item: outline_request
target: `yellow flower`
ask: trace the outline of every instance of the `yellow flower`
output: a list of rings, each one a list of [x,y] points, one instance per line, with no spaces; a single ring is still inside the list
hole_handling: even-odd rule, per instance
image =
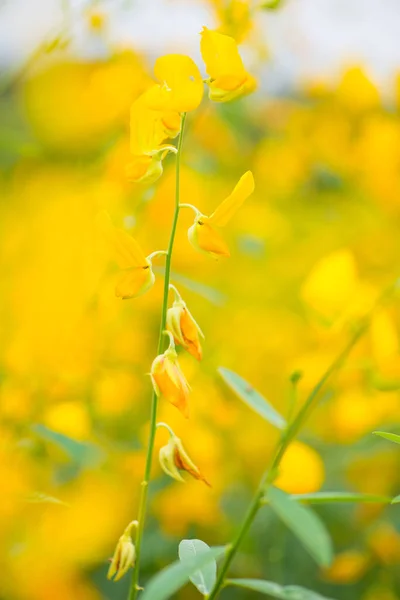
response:
[[[124,299],[128,299],[142,295],[152,287],[155,281],[155,276],[152,269],[151,258],[155,255],[153,254],[146,257],[136,240],[125,231],[117,228],[113,225],[109,216],[104,210],[97,216],[97,223],[100,229],[105,236],[114,254],[115,259],[118,265],[123,271],[116,285],[115,292],[117,297]]]
[[[176,350],[175,352],[173,341],[171,336],[172,345],[162,354],[156,357],[152,364],[150,373],[154,389],[157,395],[161,395],[181,412],[185,418],[189,418],[189,399],[190,387],[179,365]]]
[[[215,227],[224,227],[234,215],[243,203],[251,194],[254,190],[254,179],[251,171],[247,171],[240,179],[232,192],[217,208],[209,217],[202,214],[194,207],[190,205],[181,205],[194,209],[196,213],[194,224],[189,229],[188,234],[189,240],[195,249],[208,253],[214,256],[230,256],[229,248],[218,232]]]
[[[167,316],[167,329],[171,332],[174,337],[175,343],[181,344],[184,348],[198,360],[202,359],[202,350],[199,338],[204,336],[199,326],[191,314],[179,293],[174,286],[170,285],[170,288],[174,289],[176,296],[173,306],[168,309]]]
[[[320,489],[323,483],[325,475],[325,471],[323,462],[319,454],[311,447],[297,440],[291,443],[283,457],[280,467],[278,476],[274,483],[278,487],[288,493],[297,494],[316,492]]]
[[[158,58],[155,64],[154,73],[160,84],[152,87],[148,92],[146,97],[147,105],[151,108],[157,110],[165,110],[176,111],[180,113],[190,111],[196,109],[201,102],[203,94],[203,82],[199,69],[191,58],[187,56],[178,54],[170,54]]]
[[[207,82],[209,86],[209,96],[211,100],[218,102],[224,102],[232,100],[238,97],[253,92],[256,86],[256,81],[254,77],[247,72],[244,66],[235,41],[232,37],[208,29],[204,26],[201,36],[201,40],[200,47],[202,56],[206,66],[206,70],[210,78]]]
[[[184,482],[184,480],[179,471],[183,470],[189,473],[194,478],[202,481],[211,488],[210,483],[205,478],[186,452],[180,439],[176,435],[171,435],[168,444],[160,449],[159,455],[159,459],[161,467],[165,473],[177,481]]]
[[[134,544],[133,545],[131,534],[132,528],[137,526],[137,521],[132,521],[126,528],[123,534],[119,539],[107,574],[107,578],[117,581],[123,577],[129,569],[129,568],[134,566],[136,554]]]
[[[163,172],[162,161],[169,151],[176,152],[175,146],[163,142],[169,138],[174,138],[180,133],[181,119],[179,112],[168,110],[156,110],[149,107],[149,100],[153,89],[160,86],[153,86],[138,98],[131,106],[130,121],[130,149],[133,156],[131,161],[126,168],[126,173],[129,181],[151,183],[157,180]]]

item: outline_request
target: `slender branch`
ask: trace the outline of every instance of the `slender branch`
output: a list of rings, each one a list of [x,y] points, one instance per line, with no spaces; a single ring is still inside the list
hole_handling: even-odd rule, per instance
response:
[[[262,501],[266,492],[276,478],[279,466],[288,446],[297,434],[300,428],[317,404],[319,393],[329,379],[341,366],[354,346],[365,332],[368,326],[368,321],[366,318],[364,322],[358,329],[344,349],[327,370],[312,390],[304,404],[293,421],[283,433],[281,439],[279,440],[270,465],[263,475],[261,481],[248,509],[242,524],[235,538],[226,555],[214,587],[209,597],[209,600],[214,600],[218,595],[225,582],[225,576],[229,568],[232,561],[236,554],[241,543],[263,503]]]
[[[138,525],[136,539],[136,564],[134,569],[128,598],[131,600],[136,600],[138,593],[141,588],[139,586],[140,564],[144,527],[147,508],[148,489],[150,480],[155,438],[158,402],[158,398],[153,389],[151,404],[150,429],[146,459],[144,478],[141,484],[141,490],[138,515]],[[184,129],[186,114],[183,113],[182,118],[181,131],[177,147],[176,162],[176,178],[175,201],[175,208],[166,258],[163,298],[157,354],[161,354],[165,346],[165,338],[164,333],[166,326],[166,320],[168,305],[168,298],[172,256],[180,208],[179,204],[180,196],[180,163]]]

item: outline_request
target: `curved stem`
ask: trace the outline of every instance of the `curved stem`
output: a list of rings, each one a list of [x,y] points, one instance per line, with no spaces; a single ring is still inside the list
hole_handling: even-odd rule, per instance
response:
[[[155,438],[158,401],[158,397],[153,389],[151,404],[150,431],[147,449],[144,478],[141,484],[141,490],[138,515],[138,525],[136,539],[136,564],[133,574],[128,598],[131,600],[136,600],[139,590],[140,563],[144,528],[147,506],[148,489],[150,480]],[[166,258],[163,299],[159,334],[157,354],[161,354],[165,346],[165,338],[164,333],[166,326],[166,320],[168,304],[168,297],[172,256],[173,249],[180,208],[179,204],[180,196],[180,163],[183,137],[186,115],[184,112],[182,116],[181,131],[177,147],[176,162],[176,174],[175,207],[173,219]]]
[[[214,600],[218,595],[221,589],[225,584],[225,576],[233,559],[234,558],[243,539],[250,527],[260,508],[263,504],[263,499],[267,490],[273,483],[277,475],[279,466],[288,446],[297,434],[301,426],[317,403],[319,392],[334,372],[338,370],[354,346],[367,329],[368,322],[366,319],[359,329],[358,329],[344,349],[330,366],[312,390],[304,404],[293,421],[289,424],[279,440],[270,465],[263,475],[257,490],[248,509],[242,524],[231,546],[226,554],[224,562],[222,564],[217,580],[208,600]]]

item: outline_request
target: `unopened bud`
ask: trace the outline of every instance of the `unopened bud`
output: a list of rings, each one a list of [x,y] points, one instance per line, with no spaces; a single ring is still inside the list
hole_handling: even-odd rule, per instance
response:
[[[122,578],[129,569],[134,566],[136,556],[135,547],[132,540],[131,533],[132,528],[137,526],[137,521],[132,521],[127,527],[122,535],[119,539],[106,577],[111,580],[117,581]]]
[[[211,488],[210,484],[202,474],[198,468],[193,462],[185,450],[181,441],[177,436],[171,435],[168,444],[160,449],[159,458],[161,466],[165,473],[174,479],[183,482],[184,480],[179,472],[182,470],[187,472],[194,478],[202,481]]]
[[[161,395],[181,412],[185,418],[189,418],[189,399],[190,387],[179,365],[177,354],[174,348],[172,336],[171,334],[172,345],[162,354],[156,357],[153,361],[150,374],[155,392],[159,396]]]
[[[176,343],[181,345],[199,361],[202,357],[202,349],[199,338],[204,336],[199,326],[188,309],[186,304],[183,300],[174,286],[169,286],[175,291],[176,297],[172,307],[169,308],[167,314],[167,328],[172,334]]]

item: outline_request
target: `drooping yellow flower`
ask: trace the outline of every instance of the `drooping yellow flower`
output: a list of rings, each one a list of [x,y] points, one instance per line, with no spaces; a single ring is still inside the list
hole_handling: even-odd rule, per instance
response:
[[[202,357],[202,348],[199,338],[204,336],[199,326],[188,309],[186,304],[174,286],[170,285],[170,288],[174,289],[176,296],[173,306],[168,309],[167,316],[167,328],[172,334],[176,343],[181,345],[199,361]]]
[[[136,555],[135,547],[132,541],[132,529],[137,526],[137,521],[132,521],[126,528],[123,534],[119,539],[107,574],[107,578],[117,581],[123,577],[130,568],[134,566]]]
[[[155,64],[154,71],[155,76],[160,83],[154,86],[148,91],[146,99],[149,108],[163,111],[168,110],[180,113],[190,111],[196,109],[201,102],[203,94],[203,82],[199,69],[191,58],[185,55],[175,54],[170,54],[158,58]]]
[[[190,205],[182,205],[194,209],[196,213],[194,224],[189,229],[188,234],[189,240],[195,249],[208,253],[215,257],[222,256],[230,257],[229,249],[226,243],[220,235],[216,228],[225,226],[234,215],[246,199],[251,195],[254,190],[254,179],[251,171],[247,171],[240,179],[232,192],[217,208],[210,216],[206,216],[201,213],[194,207]]]
[[[151,259],[153,255],[146,257],[136,240],[124,230],[114,227],[108,214],[103,210],[97,217],[97,223],[111,248],[116,262],[123,271],[120,276],[115,289],[116,296],[125,299],[133,298],[141,295],[148,291],[153,285],[155,281],[155,276],[152,269]]]
[[[207,82],[209,86],[209,96],[211,100],[218,102],[226,102],[254,91],[256,84],[255,78],[246,71],[235,40],[231,37],[208,29],[204,27],[201,33],[201,40],[200,47],[202,56],[206,66],[206,70],[210,78]]]
[[[152,363],[150,374],[154,389],[158,396],[162,396],[179,410],[185,418],[189,418],[189,399],[190,387],[180,367],[174,345],[173,339],[171,334],[171,343],[168,349],[164,353],[157,356]]]
[[[179,112],[168,110],[157,110],[150,108],[148,99],[154,89],[160,86],[153,86],[138,98],[131,106],[130,123],[130,148],[132,155],[132,160],[126,167],[126,173],[128,180],[133,182],[152,183],[160,177],[163,171],[162,161],[169,151],[176,152],[175,146],[164,142],[168,139],[176,137],[179,133],[181,125],[181,118]]]
[[[175,435],[171,435],[168,444],[160,449],[159,455],[159,459],[161,467],[165,473],[174,479],[181,482],[185,482],[180,473],[181,470],[188,472],[193,478],[204,482],[207,486],[211,487],[210,483],[208,482],[199,469],[193,462],[184,448],[181,440]]]

